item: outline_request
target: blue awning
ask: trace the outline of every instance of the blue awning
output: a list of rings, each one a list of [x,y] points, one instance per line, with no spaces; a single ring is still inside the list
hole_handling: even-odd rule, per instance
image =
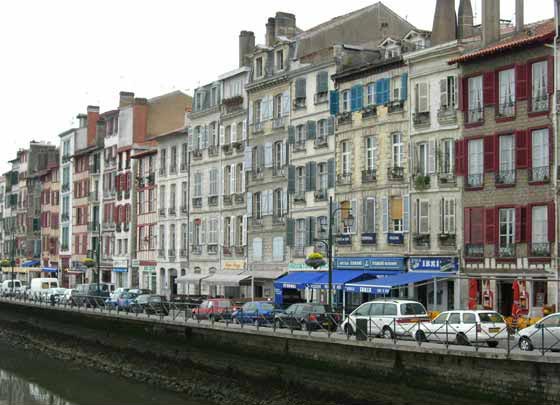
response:
[[[38,260],[31,260],[24,262],[21,267],[31,267],[36,266],[40,264],[40,261]]]
[[[113,272],[118,273],[123,273],[128,271],[128,269],[127,268],[119,267],[115,267],[117,268],[113,268]]]
[[[308,284],[312,283],[317,280],[327,272],[312,272],[292,272],[278,279],[274,282],[274,286],[278,288],[300,289],[304,289]]]
[[[51,273],[55,273],[59,270],[57,268],[47,267],[43,267],[42,270],[44,272]]]
[[[369,280],[346,284],[344,289],[348,292],[357,292],[373,294],[385,295],[389,293],[392,288],[418,282],[429,280],[436,278],[448,278],[454,275],[454,273],[437,272],[432,273],[424,272],[410,272],[392,276],[373,280]]]
[[[332,275],[332,287],[338,290],[342,289],[343,285],[347,283],[373,279],[376,277],[376,272],[366,272],[359,270],[333,270]],[[329,277],[328,272],[322,274],[320,278],[309,285],[310,288],[317,289],[328,289],[328,281]]]

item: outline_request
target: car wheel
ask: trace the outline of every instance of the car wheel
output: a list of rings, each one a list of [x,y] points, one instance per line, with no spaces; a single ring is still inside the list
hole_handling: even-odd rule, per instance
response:
[[[523,351],[531,351],[535,348],[534,347],[531,341],[528,337],[522,337],[519,342],[519,348]]]
[[[382,337],[385,339],[392,339],[394,338],[394,334],[391,328],[387,326],[383,328],[382,333]]]
[[[352,326],[350,324],[346,324],[344,327],[344,331],[347,336],[351,336],[355,334],[354,333]]]
[[[467,337],[463,333],[459,333],[456,337],[456,343],[459,345],[465,346],[469,346],[470,344],[470,343]]]
[[[418,342],[427,342],[427,340],[426,336],[424,332],[420,330],[415,333],[415,340]]]
[[[499,344],[499,342],[495,341],[488,341],[487,344],[490,348],[496,348]]]

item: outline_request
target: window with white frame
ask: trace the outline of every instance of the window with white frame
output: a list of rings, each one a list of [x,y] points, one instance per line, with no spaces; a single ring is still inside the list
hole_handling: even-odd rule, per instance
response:
[[[505,136],[499,136],[499,172],[497,180],[498,184],[511,184],[515,183],[515,144],[513,135],[509,135]]]
[[[532,222],[531,227],[531,237],[532,243],[531,250],[531,254],[535,256],[547,256],[550,254],[550,250],[548,238],[548,206],[532,206],[531,218]]]
[[[254,208],[255,218],[258,219],[262,219],[263,216],[261,199],[263,198],[262,193],[260,192],[255,192],[253,198],[254,202]]]
[[[202,174],[201,172],[197,172],[194,176],[194,190],[193,195],[196,199],[202,197]]]
[[[282,50],[277,50],[276,53],[276,68],[279,72],[280,71],[284,69],[284,51]]]
[[[282,105],[283,95],[279,94],[274,96],[273,101],[273,114],[274,114],[273,118],[281,118],[282,116]]]
[[[296,168],[296,188],[295,190],[296,194],[300,195],[304,193],[305,193],[305,168],[302,166]]]
[[[279,236],[280,237],[274,237],[273,240],[273,247],[272,256],[273,261],[283,261],[284,259],[284,238]]]
[[[306,224],[305,219],[296,219],[295,246],[296,251],[295,255],[299,257],[304,256],[305,252]]]
[[[209,172],[209,195],[212,196],[216,196],[218,193],[218,169],[216,168],[211,168]]]
[[[300,125],[296,126],[296,138],[295,140],[296,144],[305,144],[306,139],[305,136],[305,126],[303,125]]]
[[[430,225],[429,218],[429,200],[417,200],[417,226],[418,234],[426,235],[430,233],[429,226]]]
[[[227,164],[224,168],[224,175],[223,182],[224,180],[223,191],[224,195],[229,195],[233,192],[230,188],[230,180],[232,175],[231,170],[231,166]]]
[[[341,226],[342,224],[342,234],[352,234],[356,233],[357,225],[358,221],[357,220],[357,200],[352,200],[348,201],[341,202],[341,205],[344,209],[340,211],[340,218],[342,221]],[[351,224],[347,224],[342,218],[347,217],[351,214],[354,218]]]
[[[284,216],[283,213],[283,190],[280,188],[274,190],[273,195],[273,205],[274,217],[277,218],[281,218]]]
[[[418,82],[415,87],[415,110],[417,114],[429,113],[430,108],[429,101],[429,84],[426,82]]]
[[[402,197],[392,197],[390,200],[390,214],[392,229],[393,233],[403,233],[403,218],[404,214],[403,205],[403,201]]]
[[[377,154],[377,137],[373,136],[366,137],[366,171],[373,174],[376,172],[377,164],[376,160]]]
[[[171,173],[175,173],[177,170],[177,148],[176,146],[172,146],[170,150],[170,171]]]
[[[397,168],[403,167],[404,155],[404,147],[402,135],[401,133],[393,133],[391,137],[392,141],[392,167]]]
[[[483,117],[483,93],[482,82],[483,84],[482,76],[476,76],[468,79],[468,123],[478,122],[482,121]]]
[[[253,105],[253,122],[256,123],[260,123],[261,121],[261,116],[262,100],[256,100]]]
[[[499,255],[502,257],[515,257],[515,247],[514,243],[515,239],[515,208],[503,208],[499,210]]]
[[[170,187],[170,196],[169,207],[171,210],[175,210],[176,204],[176,184],[171,184]]]
[[[396,76],[391,79],[391,87],[392,101],[399,101],[401,98],[401,91],[402,81],[401,76]]]
[[[208,222],[208,244],[211,245],[217,245],[218,243],[219,218],[210,218]]]
[[[443,199],[443,210],[442,214],[443,218],[442,222],[443,224],[442,231],[444,234],[448,234],[455,235],[455,199]]]
[[[231,126],[229,125],[225,127],[224,132],[224,143],[225,145],[229,145],[231,142],[232,141],[231,136]]]
[[[457,82],[455,76],[448,76],[447,78],[440,80],[440,109],[443,110],[454,109],[457,105]]]
[[[159,204],[159,208],[161,209],[165,209],[166,205],[166,187],[165,185],[161,185],[160,187]]]
[[[532,84],[532,104],[531,102],[533,112],[545,111],[548,110],[548,61],[542,61],[531,64],[532,78],[531,76]]]
[[[181,183],[181,210],[185,212],[186,212],[187,206],[187,192],[188,194],[187,186],[187,182],[185,181]]]
[[[236,234],[235,238],[236,246],[240,246],[240,247],[244,245],[244,231],[243,220],[243,216],[238,216],[236,220]]]
[[[442,174],[452,175],[454,172],[454,153],[455,143],[453,139],[445,139],[441,141],[441,153],[440,166],[440,170]]]
[[[342,92],[342,110],[343,112],[347,112],[350,111],[350,91],[348,90],[346,90]]]
[[[327,121],[326,119],[322,119],[318,121],[317,122],[317,135],[319,138],[323,138],[327,136]]]
[[[231,241],[230,237],[231,233],[231,226],[232,226],[230,217],[224,217],[223,240],[224,246],[225,247],[227,248],[231,247]]]
[[[256,78],[259,78],[263,76],[263,59],[262,57],[258,57],[255,62],[256,66],[255,67]]]
[[[468,178],[467,184],[470,186],[481,186],[483,183],[483,139],[476,139],[468,142]]]
[[[428,143],[424,142],[417,145],[417,171],[419,175],[426,176],[428,173]]]
[[[318,185],[317,190],[322,191],[326,192],[328,188],[328,170],[327,163],[322,162],[324,163],[320,163],[317,165],[318,179]]]
[[[243,169],[243,163],[238,163],[236,167],[235,188],[235,192],[239,194],[243,192],[242,188],[243,182],[243,177],[245,173]]]
[[[252,254],[253,260],[258,261],[262,261],[263,254],[262,251],[263,251],[262,240],[261,238],[254,238],[252,242]]]
[[[283,151],[284,145],[282,141],[279,141],[274,144],[273,151],[273,164],[274,168],[279,169],[281,169],[283,164]]]
[[[531,149],[532,164],[530,176],[530,181],[548,181],[550,177],[549,158],[550,160],[549,137],[549,129],[543,129],[532,131],[531,135],[532,151]]]
[[[165,249],[165,225],[160,225],[159,228],[159,250],[160,250],[162,254]]]
[[[170,233],[169,237],[170,243],[170,250],[175,251],[176,247],[176,228],[175,224],[171,224],[170,227]]]
[[[499,106],[498,111],[501,116],[513,116],[515,112],[515,68],[500,71],[498,75],[499,87]]]
[[[367,98],[367,105],[374,105],[375,103],[375,83],[370,83],[366,86]]]
[[[343,176],[346,176],[351,175],[352,167],[352,145],[350,141],[343,141],[342,143],[341,141],[342,163],[342,172]]]
[[[186,253],[188,240],[187,228],[187,224],[183,223],[182,225],[181,223],[181,250],[183,251],[182,253],[183,257]]]

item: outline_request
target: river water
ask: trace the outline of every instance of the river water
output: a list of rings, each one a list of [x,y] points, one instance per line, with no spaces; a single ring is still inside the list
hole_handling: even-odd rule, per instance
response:
[[[0,405],[145,405],[155,404],[176,405],[208,405],[208,403],[197,402],[179,394],[159,389],[149,385],[137,383],[118,377],[103,373],[77,367],[69,363],[51,359],[41,355],[36,352],[31,353],[0,345]]]

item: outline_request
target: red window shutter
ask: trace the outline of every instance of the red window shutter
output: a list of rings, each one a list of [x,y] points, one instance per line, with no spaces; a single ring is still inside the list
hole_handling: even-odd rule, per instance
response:
[[[484,172],[493,172],[497,166],[495,164],[495,155],[498,155],[498,150],[495,151],[495,136],[485,136],[484,139]]]
[[[522,208],[520,207],[516,207],[515,210],[515,243],[520,243],[522,240]]]
[[[469,208],[464,208],[464,243],[466,244],[470,244],[471,242],[471,218],[470,213],[471,215],[471,209]]]
[[[555,145],[554,141],[553,132],[552,128],[549,128],[549,167],[552,161],[553,163],[554,161],[554,155]],[[532,155],[531,153],[530,158],[532,161]],[[531,146],[532,144],[532,138],[531,140]],[[528,167],[532,167],[532,164],[531,166]]]
[[[476,244],[484,244],[484,208],[471,208],[471,243]]]
[[[527,132],[523,130],[517,130],[515,133],[516,137],[515,141],[516,149],[516,167],[519,169],[523,169],[528,167],[528,147]]]
[[[483,76],[483,102],[484,106],[489,106],[494,105],[495,101],[495,72],[486,72]]]
[[[521,242],[526,242],[528,241],[527,228],[528,214],[527,214],[530,209],[531,208],[525,207],[521,207],[521,234],[520,239],[521,237]]]
[[[554,58],[551,54],[547,59],[548,65],[547,63],[548,75],[548,93],[553,95],[554,91]]]
[[[529,245],[531,244],[532,240],[532,210],[533,206],[529,205],[526,209],[525,231],[526,240]]]
[[[548,225],[548,239],[550,243],[556,242],[555,241],[555,229],[556,225],[555,216],[555,206],[554,202],[549,202],[548,207],[548,219],[547,217]]]
[[[455,142],[456,162],[455,168],[457,177],[458,176],[464,176],[465,174],[465,157],[466,141],[464,140],[459,140]]]
[[[515,66],[516,93],[516,98],[518,101],[527,99],[527,64],[519,64]]]
[[[459,82],[459,95],[460,93],[459,102],[459,110],[462,111],[466,111],[468,107],[468,79],[466,78],[462,78]]]
[[[494,208],[487,208],[485,211],[485,240],[487,244],[495,244],[496,240],[496,216],[497,210]]]
[[[118,206],[115,206],[114,209],[114,221],[117,225],[119,222],[119,211]]]
[[[129,191],[131,190],[131,173],[129,172],[127,172],[126,177],[126,190]]]

